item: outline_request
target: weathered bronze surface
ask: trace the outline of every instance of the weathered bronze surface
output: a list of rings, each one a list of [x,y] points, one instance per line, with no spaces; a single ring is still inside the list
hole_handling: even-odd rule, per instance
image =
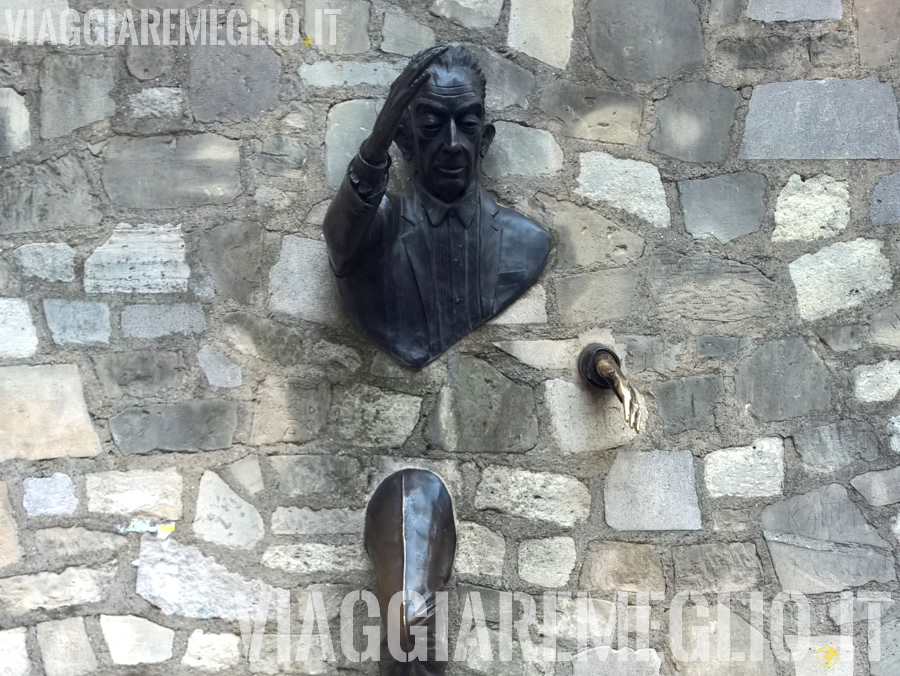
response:
[[[446,656],[439,655],[436,625],[440,610],[436,594],[443,589],[451,574],[456,548],[456,532],[451,498],[443,482],[434,474],[425,470],[405,469],[390,476],[379,485],[367,507],[364,541],[366,550],[374,568],[376,581],[376,592],[386,633],[381,650],[380,672],[394,676],[437,674],[446,670]],[[427,631],[427,652],[413,651],[417,640],[416,635]],[[416,657],[410,661],[402,661],[397,658],[412,652]],[[391,604],[392,597],[401,593],[400,603]],[[393,656],[390,644],[392,630],[394,643]]]
[[[631,385],[621,369],[621,360],[615,352],[608,348],[598,344],[590,344],[583,349],[578,360],[578,369],[584,380],[594,387],[601,389],[612,389],[623,405],[625,419],[636,432],[640,432],[640,428],[644,413],[640,403],[640,397],[636,389]]]
[[[536,281],[545,266],[550,246],[550,234],[523,215],[498,205],[477,180],[480,164],[494,138],[495,126],[485,123],[485,78],[473,54],[464,48],[439,46],[416,55],[393,84],[371,133],[352,162],[326,216],[324,230],[332,267],[348,314],[380,346],[404,364],[418,367],[429,363],[456,342],[507,307]],[[388,151],[394,141],[406,159],[414,161],[417,175],[403,194],[386,193],[390,163]]]

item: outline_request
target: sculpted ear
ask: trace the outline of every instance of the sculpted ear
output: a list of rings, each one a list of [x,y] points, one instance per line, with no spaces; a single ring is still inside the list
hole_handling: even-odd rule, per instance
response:
[[[496,133],[496,127],[492,124],[487,124],[484,128],[482,136],[479,154],[481,158],[485,157],[492,143]]]
[[[414,155],[413,150],[413,140],[407,123],[401,121],[394,138],[394,142],[400,150],[403,157],[406,161],[411,161]]]

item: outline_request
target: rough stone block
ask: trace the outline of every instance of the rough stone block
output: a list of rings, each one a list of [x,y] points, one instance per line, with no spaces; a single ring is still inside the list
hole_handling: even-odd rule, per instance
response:
[[[489,466],[483,472],[475,497],[475,508],[480,510],[491,509],[512,516],[534,521],[546,522],[569,528],[589,517],[591,497],[585,485],[573,477],[557,474],[533,472],[497,466]]]
[[[133,616],[118,616],[100,615],[100,625],[114,664],[128,665],[160,663],[171,659],[175,633],[174,630],[158,625],[145,619]]]
[[[494,577],[498,578],[502,576],[506,549],[505,540],[501,534],[496,533],[481,525],[473,522],[460,522],[457,529],[457,550],[454,565],[454,572],[462,578],[483,577]]]
[[[900,468],[887,469],[889,470],[869,472],[858,476],[851,480],[851,484],[865,499],[869,504],[877,507],[889,505],[900,502]]]
[[[111,331],[109,306],[104,303],[85,301],[72,301],[56,299],[45,299],[43,303],[46,320],[54,342],[58,345],[86,345],[109,344]]]
[[[652,336],[620,335],[616,338],[626,346],[628,363],[626,368],[632,372],[653,371],[661,375],[665,375],[675,370],[684,347],[677,343],[672,343],[662,338]]]
[[[304,27],[306,35],[313,37],[315,48],[323,53],[344,55],[366,53],[370,48],[368,25],[370,14],[370,5],[369,1],[353,0],[306,0]],[[340,10],[339,14],[324,14],[328,9]]]
[[[0,358],[9,359],[27,358],[36,354],[38,346],[38,339],[36,329],[33,323],[30,309],[28,303],[25,299],[8,298],[0,298]]]
[[[543,285],[535,284],[524,293],[507,308],[487,323],[494,325],[514,325],[537,324],[546,324],[548,320],[546,305],[547,301],[546,291]]]
[[[900,303],[895,303],[872,316],[869,323],[870,335],[870,342],[875,346],[895,350],[900,350]]]
[[[186,366],[180,352],[149,351],[134,351],[91,355],[95,371],[107,397],[111,399],[118,399],[126,395],[133,397],[153,396],[178,387],[186,379]]]
[[[67,245],[62,243],[31,243],[20,246],[16,249],[13,255],[14,260],[19,269],[22,276],[54,282],[69,282],[75,280],[74,265],[75,251]]]
[[[661,0],[652,4],[631,2],[631,0],[592,0],[588,5],[590,18],[587,28],[588,43],[596,66],[602,69],[614,79],[638,82],[649,82],[660,78],[669,77],[705,64],[704,46],[698,7],[689,0]]]
[[[829,676],[852,676],[856,673],[853,636],[827,635],[795,636],[787,634],[784,638],[786,648],[792,652],[795,676],[819,676],[826,668]],[[827,648],[833,648],[835,652],[828,651]]]
[[[740,101],[740,96],[738,92],[718,84],[707,82],[687,82],[674,84],[667,96],[656,105],[657,126],[652,134],[649,147],[657,152],[689,162],[722,162],[726,158],[730,144],[731,130]]]
[[[574,383],[559,379],[545,382],[544,399],[550,413],[551,432],[556,446],[562,454],[572,454],[596,452],[627,445],[637,435],[624,420],[621,407],[616,397],[603,397],[580,383]]]
[[[16,415],[0,416],[0,437],[4,440],[0,448],[0,462],[16,458],[32,461],[63,457],[92,457],[100,454],[102,450],[85,403],[81,378],[77,367],[72,364],[38,366],[14,366],[0,368],[0,410],[16,411]],[[48,420],[54,421],[54,425],[47,425]]]
[[[318,496],[341,495],[351,495],[362,491],[362,479],[360,463],[355,458],[328,456],[305,455],[301,456],[270,456],[269,461],[277,477],[276,490],[285,495],[298,498],[308,498]]]
[[[359,446],[382,446],[393,448],[401,447],[409,437],[418,422],[422,401],[421,397],[389,392],[367,385],[357,385],[346,391],[334,414],[334,420],[338,437]]]
[[[182,89],[178,87],[159,87],[144,89],[128,98],[132,116],[137,119],[154,118],[170,118],[177,119],[183,116],[183,98]]]
[[[302,64],[298,70],[299,77],[307,86],[325,88],[370,86],[389,87],[399,75],[401,71],[400,65],[384,62],[369,63],[348,61],[319,61],[313,64]]]
[[[606,520],[611,527],[617,530],[701,530],[701,517],[695,481],[695,472],[692,453],[685,451],[620,451],[606,478],[604,491]]]
[[[314,535],[351,534],[362,537],[364,529],[365,515],[365,510],[339,509],[329,509],[313,510],[309,508],[285,507],[279,507],[272,513],[271,526],[272,533],[276,535]]]
[[[0,88],[0,157],[6,157],[25,149],[31,144],[30,121],[30,115],[24,98],[11,88]]]
[[[23,551],[19,542],[17,525],[13,515],[8,496],[7,482],[0,481],[0,569],[16,563],[23,557]]]
[[[267,138],[263,143],[256,165],[261,172],[269,176],[296,179],[303,179],[306,174],[305,168],[308,158],[308,151],[302,139],[280,135]]]
[[[539,105],[544,112],[563,123],[563,133],[572,137],[618,144],[633,145],[637,144],[642,115],[642,102],[639,97],[589,86],[582,86],[564,79],[558,79],[544,89]]]
[[[237,222],[213,227],[202,234],[199,251],[201,261],[212,277],[218,297],[224,299],[229,298],[243,304],[249,304],[261,279],[261,263],[263,247],[262,228],[259,223]]]
[[[824,342],[835,352],[842,352],[858,350],[862,347],[864,327],[858,324],[853,325],[824,327],[817,331],[819,338]]]
[[[257,391],[257,402],[254,407],[251,428],[251,443],[255,445],[283,443],[302,443],[316,439],[323,429],[327,421],[331,403],[331,391],[328,383],[321,383],[317,386],[301,381],[283,379],[277,376],[269,376]]]
[[[766,22],[842,19],[842,7],[841,0],[749,0],[747,15],[750,19]]]
[[[604,203],[647,222],[655,227],[664,228],[669,226],[670,214],[659,170],[651,164],[634,160],[616,158],[606,153],[594,151],[580,154],[580,170],[576,194]]]
[[[873,462],[879,455],[879,441],[874,429],[869,423],[855,420],[841,420],[830,424],[799,431],[793,434],[794,446],[805,467],[815,473],[830,473],[840,470],[857,461]]]
[[[517,50],[556,68],[565,69],[569,61],[573,37],[574,23],[574,0],[511,0],[507,43],[510,48]]]
[[[163,203],[167,208],[190,207],[231,203],[241,192],[240,165],[240,141],[228,139],[218,135],[205,133],[186,136],[113,137],[106,146],[103,155],[102,181],[111,201],[116,205],[138,209],[157,209]]]
[[[626,317],[634,311],[634,301],[640,279],[639,272],[633,268],[620,268],[558,278],[554,281],[556,288],[558,306],[563,324],[571,326],[597,323]]]
[[[828,411],[831,407],[831,396],[829,388],[829,372],[822,360],[801,338],[790,338],[765,343],[738,365],[735,375],[735,394],[739,405],[748,407],[749,412],[759,419],[765,421],[787,420],[815,411]]]
[[[595,330],[580,334],[576,339],[562,340],[524,340],[496,342],[494,345],[523,363],[535,369],[562,371],[567,371],[573,376],[578,376],[577,365],[577,357],[585,346],[592,343],[615,344],[620,356],[624,354],[623,346],[616,343],[609,331],[599,331]]]
[[[724,65],[733,69],[791,69],[796,61],[805,61],[807,49],[805,44],[796,41],[789,35],[780,35],[776,34],[757,38],[743,39],[728,39],[720,41],[717,46],[717,50],[724,58]]]
[[[736,353],[752,344],[752,340],[747,337],[705,336],[699,336],[697,339],[697,353],[699,357],[720,357]]]
[[[572,659],[572,669],[573,676],[659,676],[662,661],[657,651],[649,648],[634,650],[628,647],[624,647],[619,650],[614,650],[607,646],[601,646],[576,654]]]
[[[358,151],[360,146],[370,133],[381,105],[378,101],[367,99],[340,102],[330,108],[327,116],[325,142],[326,154],[326,171],[329,187],[338,187],[343,179],[350,161]]]
[[[385,13],[382,31],[382,41],[380,48],[382,52],[411,56],[434,45],[436,41],[434,31],[430,28],[410,18],[401,10],[394,8],[389,8]]]
[[[503,7],[503,0],[435,0],[430,10],[432,14],[449,19],[469,29],[476,29],[489,28],[497,24]]]
[[[51,560],[56,560],[72,558],[80,558],[100,552],[105,553],[115,552],[128,544],[127,537],[108,533],[92,531],[78,527],[69,528],[49,528],[36,531],[34,535],[36,548],[39,553]]]
[[[759,231],[765,214],[765,203],[766,181],[762,175],[750,172],[739,172],[706,179],[680,181],[678,186],[687,231],[696,239],[714,238],[722,243],[727,243],[739,237]]]
[[[305,543],[292,545],[272,545],[267,548],[262,557],[261,562],[266,567],[285,571],[295,575],[308,575],[343,571],[347,573],[368,570],[370,565],[361,543],[350,545],[332,545],[317,543]]]
[[[499,121],[495,123],[497,135],[483,163],[484,173],[493,179],[507,176],[544,176],[556,174],[563,168],[565,157],[562,149],[549,132],[509,122]]]
[[[547,588],[559,588],[567,585],[576,561],[576,552],[574,539],[567,537],[556,537],[544,539],[523,541],[519,546],[518,559],[518,574],[521,579],[532,584]]]
[[[24,627],[0,631],[0,654],[4,655],[4,676],[29,676],[32,672],[32,665],[28,653],[27,647],[28,629]]]
[[[655,548],[650,545],[616,542],[594,541],[588,545],[579,580],[579,589],[591,591],[606,592],[618,591],[627,592],[665,592],[665,583],[660,556]]]
[[[861,64],[865,68],[894,65],[900,60],[900,17],[892,0],[859,0],[854,6],[859,32],[858,36]]]
[[[51,54],[44,58],[40,77],[41,97],[41,137],[47,139],[66,135],[74,130],[115,115],[115,103],[110,94],[115,87],[116,59],[101,55]],[[72,105],[73,100],[78,102],[77,106]]]
[[[772,235],[772,242],[799,240],[809,241],[814,239],[831,237],[840,233],[848,225],[850,218],[850,197],[847,184],[824,174],[810,178],[805,181],[798,175],[793,174],[778,197],[775,214],[775,229]]]
[[[22,615],[40,609],[50,610],[75,606],[103,601],[114,587],[113,581],[116,577],[117,566],[115,561],[95,568],[81,567],[67,567],[60,573],[45,572],[29,575],[22,575],[0,579],[0,610],[13,616]]]
[[[170,46],[156,45],[151,44],[146,45],[140,44],[128,44],[126,51],[126,66],[130,74],[139,80],[144,81],[154,80],[167,74],[175,64],[175,52]]]
[[[262,473],[258,455],[248,455],[243,458],[226,466],[221,474],[233,485],[237,485],[241,489],[248,495],[256,495],[261,492],[266,488]]]
[[[70,477],[65,474],[57,472],[46,478],[29,477],[24,479],[23,484],[24,489],[23,506],[29,516],[67,516],[73,514],[77,507],[79,502],[75,494],[76,488]]]
[[[235,668],[241,660],[241,638],[233,634],[219,634],[205,633],[201,628],[192,632],[188,639],[187,649],[181,661],[182,665],[205,672],[220,672]]]
[[[784,441],[780,438],[767,438],[758,440],[750,446],[726,449],[712,452],[705,457],[705,480],[707,489],[712,497],[760,498],[782,494],[784,483]]]
[[[198,352],[197,356],[198,362],[205,375],[210,386],[228,388],[239,387],[243,381],[241,369],[239,365],[208,346],[203,346]]]
[[[887,176],[879,181],[874,191],[870,213],[870,219],[873,225],[889,225],[900,224],[900,173],[895,173]]]
[[[754,88],[749,107],[740,154],[741,159],[900,159],[900,134],[897,104],[890,83],[871,78],[859,80],[841,80],[832,78],[820,81],[797,81],[763,84]]]
[[[900,389],[900,361],[892,360],[886,360],[876,364],[859,366],[853,369],[852,373],[855,397],[862,402],[871,403],[892,401]]]
[[[713,531],[718,532],[744,532],[748,531],[752,522],[751,509],[718,509],[713,511],[712,526]]]
[[[269,307],[273,310],[316,323],[329,324],[337,323],[343,317],[342,304],[328,259],[327,248],[325,242],[294,236],[285,236],[282,241],[282,250],[278,261],[271,270],[269,284]]]
[[[85,628],[83,617],[74,617],[55,621],[43,622],[37,625],[36,632],[46,676],[78,676],[92,672],[97,669],[98,663]]]
[[[726,25],[736,23],[740,20],[742,7],[742,0],[712,0],[709,13],[709,24],[714,25]]]
[[[202,540],[226,547],[241,549],[253,549],[265,534],[264,524],[259,512],[254,506],[241,498],[214,472],[206,471],[200,481],[193,527],[194,534]]]
[[[89,512],[99,514],[132,515],[155,517],[160,519],[177,520],[182,517],[182,493],[183,483],[181,475],[172,467],[162,470],[133,470],[125,472],[112,471],[86,474],[86,490]]]
[[[206,330],[206,322],[201,305],[194,303],[175,303],[166,305],[152,305],[148,304],[134,305],[128,305],[123,309],[121,318],[122,330],[126,337],[146,339],[154,339],[176,334],[189,335],[200,333]]]
[[[110,432],[119,450],[126,455],[148,453],[155,450],[189,452],[227,449],[231,446],[237,425],[238,403],[233,401],[209,399],[182,402],[173,404],[157,404],[128,408],[109,419]]]
[[[536,82],[534,74],[529,70],[498,54],[481,45],[466,43],[465,46],[476,55],[487,81],[485,104],[488,111],[495,111],[511,106],[528,107],[527,98],[535,88]]]
[[[757,590],[763,579],[762,571],[755,545],[751,543],[734,543],[730,544],[708,544],[691,546],[673,547],[676,587],[680,590],[697,591],[703,593],[721,593]]]
[[[656,386],[655,392],[661,416],[668,434],[676,434],[690,429],[705,430],[714,427],[714,408],[721,398],[723,390],[722,382],[720,376],[693,376],[686,378],[665,382]]]
[[[85,292],[90,293],[175,293],[187,291],[190,274],[190,269],[185,260],[185,247],[181,226],[146,224],[135,226],[120,222],[114,230],[110,238],[90,255],[85,262]]]

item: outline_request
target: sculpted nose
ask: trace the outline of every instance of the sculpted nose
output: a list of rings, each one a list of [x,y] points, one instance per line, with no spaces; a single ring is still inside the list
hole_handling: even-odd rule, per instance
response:
[[[451,119],[449,129],[449,140],[448,149],[455,152],[460,149],[457,126],[454,120]]]

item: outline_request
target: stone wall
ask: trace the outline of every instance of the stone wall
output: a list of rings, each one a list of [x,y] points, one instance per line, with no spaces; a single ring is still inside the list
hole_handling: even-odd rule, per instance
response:
[[[762,592],[767,605],[784,589],[810,595],[812,644],[839,648],[839,673],[884,676],[900,672],[900,623],[886,606],[879,661],[869,666],[866,622],[842,639],[837,625],[840,591],[898,594],[895,552],[900,531],[900,410],[900,308],[893,279],[900,268],[900,135],[897,108],[900,16],[896,0],[393,0],[248,0],[247,7],[297,8],[310,35],[316,9],[341,8],[336,44],[281,46],[267,46],[167,47],[2,46],[0,54],[0,675],[91,673],[376,673],[372,664],[277,661],[274,621],[259,660],[247,662],[239,618],[275,590],[289,590],[297,634],[310,590],[323,592],[335,638],[342,595],[373,584],[361,543],[362,513],[372,489],[389,473],[405,466],[429,467],[444,477],[454,495],[460,538],[451,598],[458,619],[465,592],[479,590],[496,646],[499,590],[542,593],[559,592],[555,630],[540,613],[529,626],[534,639],[556,632],[561,647],[574,652],[574,593],[591,592],[596,612],[625,628],[606,643],[630,661],[574,665],[574,674],[795,674],[766,615],[763,662],[693,662],[672,644],[669,606],[679,591],[732,592],[730,609],[713,595],[709,618],[688,605],[684,617],[716,634],[730,617],[735,651],[754,640],[748,592]],[[406,56],[438,41],[472,44],[487,74],[489,113],[499,133],[484,167],[487,188],[552,231],[554,247],[545,275],[517,304],[421,372],[399,367],[346,321],[336,297],[321,235],[322,212]],[[626,429],[617,401],[585,390],[573,369],[579,347],[596,338],[617,348],[649,411],[644,435]],[[570,674],[570,662],[528,664],[489,663],[473,651],[452,673]],[[615,594],[654,591],[648,654]],[[128,0],[131,7],[244,7],[224,2]],[[0,8],[65,8],[65,0],[0,1]],[[818,673],[813,654],[795,667],[799,675]]]

